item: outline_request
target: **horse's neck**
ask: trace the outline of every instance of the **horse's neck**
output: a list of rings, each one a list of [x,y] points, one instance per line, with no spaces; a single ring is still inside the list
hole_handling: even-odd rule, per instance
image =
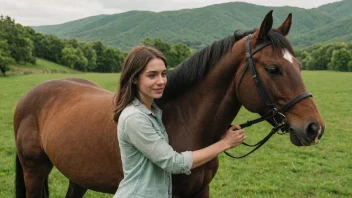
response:
[[[240,109],[241,105],[236,97],[234,79],[237,69],[240,60],[233,59],[229,54],[224,56],[221,62],[216,66],[210,72],[202,81],[193,87],[186,93],[182,96],[177,98],[177,101],[171,101],[164,106],[164,118],[170,138],[171,144],[175,145],[177,141],[186,142],[193,146],[191,149],[198,149],[211,144],[219,140]]]

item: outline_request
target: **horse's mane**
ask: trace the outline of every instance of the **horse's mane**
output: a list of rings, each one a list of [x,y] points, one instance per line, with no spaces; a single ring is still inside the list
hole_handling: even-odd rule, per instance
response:
[[[195,54],[182,62],[173,70],[169,72],[167,76],[168,82],[166,87],[164,91],[163,97],[156,102],[160,103],[166,100],[175,98],[181,95],[188,90],[199,80],[210,72],[214,66],[216,66],[220,59],[231,50],[235,42],[252,33],[256,31],[256,29],[252,30],[246,31],[237,30],[233,36],[229,36],[217,41],[195,53]],[[273,50],[275,51],[282,52],[278,49],[288,49],[294,56],[294,52],[292,47],[288,40],[278,31],[272,28],[268,35],[268,39],[272,42]]]
[[[234,36],[229,36],[225,38],[217,41],[197,52],[192,56],[180,63],[174,70],[170,71],[167,75],[168,82],[166,87],[164,91],[163,98],[165,100],[176,97],[186,91],[201,78],[207,74],[226,53],[231,49],[235,42]]]
[[[268,39],[271,41],[274,52],[276,51],[280,53],[282,53],[282,50],[280,49],[287,49],[291,54],[295,56],[295,54],[292,46],[288,40],[282,33],[275,29],[271,29],[268,34]]]

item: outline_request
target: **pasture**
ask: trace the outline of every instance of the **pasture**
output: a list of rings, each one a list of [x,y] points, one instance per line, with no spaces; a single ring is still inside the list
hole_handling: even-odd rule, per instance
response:
[[[230,159],[224,154],[220,155],[220,164],[218,172],[211,184],[210,197],[221,198],[248,197],[352,197],[352,166],[351,151],[352,113],[352,73],[331,72],[323,71],[302,71],[303,78],[308,91],[312,93],[315,101],[326,123],[325,133],[321,140],[320,144],[310,147],[297,147],[291,144],[288,135],[275,135],[261,148],[251,155],[243,159],[237,160]],[[13,114],[16,104],[22,96],[32,88],[40,83],[48,80],[69,77],[78,77],[90,80],[111,91],[115,91],[119,75],[115,74],[36,74],[4,77],[0,77],[0,193],[0,197],[14,197],[14,169],[15,149],[13,130]],[[51,173],[49,179],[50,193],[51,197],[64,197],[68,186],[68,180],[55,169]],[[272,128],[266,122],[246,129],[247,137],[247,143],[255,143],[265,136]],[[249,119],[255,118],[258,116],[242,109],[233,123],[242,123]],[[85,197],[112,197],[112,195],[88,191]],[[241,155],[249,149],[241,147],[232,150],[231,153]]]

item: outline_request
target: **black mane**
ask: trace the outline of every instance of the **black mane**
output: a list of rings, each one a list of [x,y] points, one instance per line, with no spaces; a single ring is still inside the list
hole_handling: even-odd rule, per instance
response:
[[[229,36],[221,40],[216,41],[210,45],[197,52],[192,56],[187,59],[180,64],[173,70],[169,72],[167,76],[168,82],[165,90],[163,95],[163,99],[167,100],[167,99],[176,97],[186,91],[195,83],[201,78],[207,74],[226,53],[231,49],[235,42],[234,36]]]
[[[234,43],[247,35],[253,33],[256,29],[245,31],[245,32],[237,30],[233,36],[228,36],[221,40],[216,41],[210,45],[197,52],[192,56],[187,59],[180,64],[173,70],[167,74],[168,81],[167,85],[164,91],[163,97],[157,101],[159,103],[165,100],[172,99],[177,97],[181,95],[188,90],[199,80],[207,74],[218,62],[223,56],[231,50]],[[281,53],[282,50],[278,49],[288,49],[293,56],[294,54],[293,48],[289,42],[279,31],[272,29],[268,35],[268,39],[272,42],[273,50]]]

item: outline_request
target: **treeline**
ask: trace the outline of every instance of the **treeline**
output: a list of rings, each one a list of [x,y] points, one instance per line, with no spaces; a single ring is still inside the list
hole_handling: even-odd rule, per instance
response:
[[[45,59],[80,71],[89,72],[119,72],[127,53],[116,48],[105,46],[99,41],[89,43],[83,42],[79,42],[75,39],[61,39],[53,35],[46,35],[36,32],[30,27],[23,26],[20,24],[16,24],[14,20],[7,16],[6,17],[0,16],[0,69],[4,76],[10,68],[9,65],[15,62],[23,64],[26,63],[36,64],[36,57]],[[193,53],[191,48],[184,44],[179,43],[172,45],[159,39],[146,38],[142,42],[142,44],[155,47],[164,53],[171,67],[176,65]]]
[[[308,48],[301,50],[296,50],[296,55],[303,65],[303,69],[308,70],[324,70],[343,71],[347,71],[352,72],[352,43],[331,43],[333,44],[318,45],[314,45]]]
[[[185,44],[181,43],[177,43],[173,45],[158,38],[153,39],[149,38],[147,38],[142,41],[142,44],[146,46],[150,46],[155,48],[162,52],[167,60],[168,66],[173,67],[177,66],[180,63],[185,59],[192,55],[193,54],[193,50]]]
[[[87,72],[120,72],[122,64],[127,53],[116,48],[105,46],[99,41],[90,43],[80,42],[74,39],[61,39],[53,35],[46,35],[36,32],[32,28],[16,24],[14,20],[7,16],[6,17],[0,16],[0,69],[4,76],[10,68],[9,65],[15,62],[20,63],[27,63],[36,64],[36,57],[42,58],[77,70]],[[334,43],[323,45],[314,45],[308,48],[300,50],[296,50],[296,56],[301,62],[304,70],[323,70],[346,71],[352,71],[352,43]],[[193,50],[188,45],[181,43],[171,44],[158,38],[145,38],[140,44],[154,47],[164,53],[168,62],[169,68],[176,66],[185,59],[193,54]]]
[[[10,69],[9,65],[15,62],[23,64],[26,63],[36,64],[36,57],[45,59],[80,71],[105,72],[118,72],[126,54],[118,49],[105,46],[100,42],[95,42],[89,43],[79,42],[74,39],[61,39],[53,35],[45,35],[36,32],[30,27],[23,26],[20,24],[16,24],[14,20],[7,16],[6,17],[0,16],[0,68],[3,75]]]

